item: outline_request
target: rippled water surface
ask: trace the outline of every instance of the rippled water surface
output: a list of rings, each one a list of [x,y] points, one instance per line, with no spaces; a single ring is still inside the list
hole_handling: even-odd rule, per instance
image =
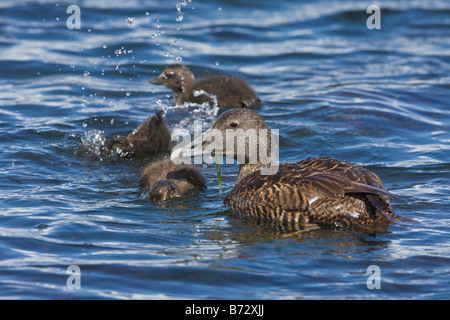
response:
[[[368,1],[186,1],[177,5],[177,1],[1,1],[0,7],[0,299],[148,298],[153,299],[328,299],[333,298],[450,299],[450,209],[450,134],[450,3],[446,1],[377,1],[381,9],[381,29],[369,30],[366,25]],[[222,72],[243,77],[252,85],[264,103],[259,110],[271,128],[280,131],[280,162],[292,162],[311,156],[330,156],[357,163],[376,172],[396,198],[391,202],[396,212],[418,222],[392,225],[386,233],[372,234],[354,230],[316,229],[288,232],[254,221],[234,217],[222,203],[226,193],[232,189],[238,168],[234,165],[223,165],[222,195],[219,191],[216,166],[202,166],[209,189],[159,206],[139,194],[138,183],[141,170],[150,159],[94,160],[89,155],[109,136],[128,133],[159,109],[164,109],[169,127],[191,129],[200,107],[193,106],[180,113],[170,111],[172,93],[165,88],[148,84],[146,80],[159,74],[165,65],[179,61],[189,66],[198,77]],[[67,6],[77,4],[81,11],[81,30],[67,28]],[[71,289],[66,286],[70,264],[81,268],[81,290]],[[369,290],[367,268],[373,264],[379,267],[381,288]],[[212,110],[202,110],[205,123],[212,123],[217,115]]]

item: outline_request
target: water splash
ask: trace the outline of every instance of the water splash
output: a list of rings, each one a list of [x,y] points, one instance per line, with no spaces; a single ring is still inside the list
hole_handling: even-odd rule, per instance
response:
[[[174,124],[172,129],[182,129],[187,130],[192,133],[201,131],[204,132],[212,126],[216,120],[219,110],[216,96],[208,93],[203,90],[198,91],[194,91],[194,96],[206,95],[212,102],[205,102],[201,104],[190,102],[186,102],[182,105],[176,105],[174,106],[165,104],[159,98],[156,102],[161,109],[165,118],[169,118]]]
[[[106,140],[106,137],[103,131],[95,129],[93,129],[86,132],[84,137],[81,137],[82,146],[85,148],[87,153],[89,154],[93,154],[99,158],[102,154],[102,150]]]
[[[184,16],[184,12],[182,12],[181,7],[182,6],[187,6],[188,1],[190,4],[191,0],[185,1],[187,0],[182,0],[177,2],[176,7],[178,13],[178,17],[175,20],[178,22],[182,21]]]

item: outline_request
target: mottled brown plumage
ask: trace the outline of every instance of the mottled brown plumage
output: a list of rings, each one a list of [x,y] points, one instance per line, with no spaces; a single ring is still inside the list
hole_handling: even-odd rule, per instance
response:
[[[245,162],[240,164],[240,169],[235,186],[227,196],[224,203],[238,213],[297,224],[306,223],[331,224],[337,226],[357,225],[372,230],[384,229],[387,225],[395,221],[408,220],[395,214],[390,206],[387,192],[378,176],[366,169],[346,161],[341,161],[331,158],[310,158],[294,163],[286,163],[279,165],[278,171],[271,175],[262,175],[260,170],[269,166],[262,165],[259,159],[254,163],[249,162],[249,152],[260,152],[248,145],[249,140],[244,148],[237,149],[237,143],[234,143],[234,150],[227,149],[226,134],[226,129],[258,129],[265,128],[270,130],[262,117],[255,112],[247,109],[237,109],[227,111],[221,115],[213,127],[223,133],[223,145],[214,151],[237,160],[239,156],[244,156]],[[210,137],[204,137],[203,151],[212,143]],[[272,143],[268,138],[267,146],[271,149]]]
[[[213,103],[212,99],[204,94],[197,96],[193,95],[195,91],[204,91],[210,95],[216,96],[218,106],[225,108],[254,107],[262,103],[254,91],[247,82],[239,78],[227,75],[217,75],[208,77],[195,81],[194,76],[188,67],[178,64],[174,64],[169,66],[157,77],[149,80],[149,83],[156,84],[162,84],[173,91],[174,95],[173,101],[173,105],[178,105],[187,102],[191,102],[200,104],[206,102]]]
[[[117,136],[106,142],[104,148],[107,153],[117,154],[121,157],[147,157],[159,152],[166,152],[170,150],[171,136],[170,131],[164,121],[161,110],[155,113],[157,114],[150,117],[143,123],[136,128],[137,129],[127,136]]]
[[[176,164],[167,158],[164,158],[151,163],[145,168],[141,176],[139,184],[140,188],[149,188],[149,197],[151,200],[161,202],[173,197],[178,197],[183,195],[192,190],[198,190],[206,188],[206,183],[204,178],[201,173],[195,165],[185,164]]]

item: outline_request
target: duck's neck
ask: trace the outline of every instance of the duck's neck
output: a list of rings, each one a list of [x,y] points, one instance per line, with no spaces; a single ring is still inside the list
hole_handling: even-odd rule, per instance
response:
[[[236,184],[249,175],[258,172],[263,175],[271,174],[275,174],[278,170],[276,148],[276,142],[269,128],[264,135],[260,128],[258,134],[257,143],[257,148],[255,149],[250,146],[246,153],[256,155],[256,160],[246,156],[244,163],[240,163],[240,167],[237,179]],[[266,156],[262,157],[265,153]],[[271,147],[274,146],[274,149]],[[239,159],[239,156],[236,158]]]
[[[181,105],[188,100],[187,98],[181,90],[174,91],[173,102],[173,106],[177,105]]]
[[[270,164],[266,165],[262,164],[259,162],[256,164],[247,164],[249,163],[244,164],[240,164],[240,167],[236,183],[237,184],[246,177],[251,174],[258,171],[259,172],[262,168],[266,168],[270,166]]]
[[[173,91],[174,93],[173,101],[173,105],[179,105],[184,103],[185,102],[190,101],[191,97],[193,93],[194,83],[193,81],[186,81],[188,82],[184,82],[182,86]]]

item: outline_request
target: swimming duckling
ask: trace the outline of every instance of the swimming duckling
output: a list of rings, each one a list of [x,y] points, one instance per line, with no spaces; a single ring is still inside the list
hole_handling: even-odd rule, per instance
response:
[[[372,172],[347,161],[342,161],[331,158],[310,158],[294,163],[283,163],[271,174],[263,175],[263,170],[268,169],[272,164],[262,160],[261,151],[271,153],[273,145],[270,130],[263,118],[257,113],[248,109],[233,109],[223,113],[212,127],[222,134],[222,141],[215,148],[215,152],[229,158],[240,159],[240,167],[236,184],[223,202],[239,214],[256,216],[268,219],[280,220],[292,224],[312,223],[339,226],[357,225],[372,230],[382,229],[392,222],[410,220],[396,215],[390,205],[387,192],[380,178]],[[238,143],[233,143],[234,147],[227,147],[227,129],[235,130],[240,129],[255,129],[255,135],[250,135],[245,141],[245,147],[238,148]],[[213,129],[203,137],[202,153],[211,148]],[[180,149],[174,148],[171,158],[176,160],[180,155]],[[260,132],[268,134],[269,140],[259,136]],[[257,129],[267,129],[262,131]]]
[[[121,135],[115,137],[106,142],[104,148],[107,153],[112,153],[117,154],[121,157],[145,157],[153,155],[157,152],[164,152],[170,150],[171,134],[163,118],[161,111],[157,111],[154,115],[150,117],[143,123],[136,128],[137,129],[125,137]]]
[[[199,190],[207,187],[204,177],[195,165],[185,164],[176,164],[168,158],[164,158],[151,163],[145,168],[141,176],[139,184],[141,188],[149,187],[149,198],[153,201],[161,202],[173,197],[178,197],[183,195],[192,190]]]
[[[248,83],[239,78],[227,75],[216,75],[208,77],[195,81],[194,76],[188,67],[178,64],[171,64],[158,77],[148,80],[152,84],[162,84],[174,91],[173,105],[179,105],[185,102],[191,102],[199,104],[206,102],[213,103],[212,99],[204,94],[198,96],[194,96],[194,92],[203,90],[209,94],[216,96],[218,106],[224,108],[255,107],[262,102]]]

